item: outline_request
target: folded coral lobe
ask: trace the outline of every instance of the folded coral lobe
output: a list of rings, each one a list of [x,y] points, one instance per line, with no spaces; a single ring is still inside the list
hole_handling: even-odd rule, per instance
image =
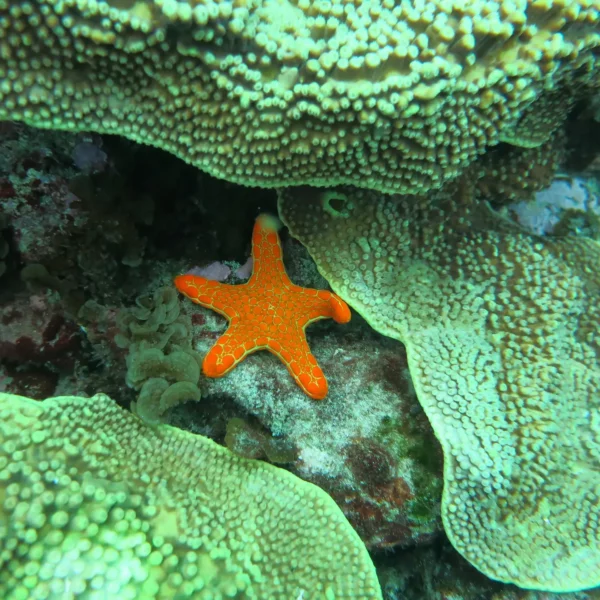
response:
[[[214,598],[297,599],[335,598],[351,600],[382,600],[375,569],[366,547],[330,496],[317,487],[265,462],[243,459],[205,437],[164,425],[149,426],[102,394],[90,398],[62,397],[39,401],[0,393],[0,496],[3,500],[0,515],[0,597],[4,599],[39,598],[50,600],[111,598],[117,600],[158,600]]]
[[[405,343],[411,375],[419,399],[445,452],[442,518],[450,541],[473,565],[492,578],[529,588],[563,592],[600,586],[600,332],[600,243],[580,237],[541,237],[528,234],[471,197],[467,185],[454,195],[448,190],[422,197],[398,197],[344,187],[333,192],[306,187],[279,190],[279,212],[290,233],[304,243],[331,287],[380,332]]]
[[[502,141],[527,147],[538,146],[565,121],[572,103],[598,89],[598,46],[597,3],[590,0],[508,0],[405,2],[385,0],[333,0],[326,2],[155,0],[38,0],[34,1],[2,0],[0,7],[2,30],[0,120],[19,120],[38,127],[115,134],[165,149],[212,175],[245,185],[267,187],[308,184],[323,186],[347,184],[394,193],[425,193],[456,177],[484,151]]]

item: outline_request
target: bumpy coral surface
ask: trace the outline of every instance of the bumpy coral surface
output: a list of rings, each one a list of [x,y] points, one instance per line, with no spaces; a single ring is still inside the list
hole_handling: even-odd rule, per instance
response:
[[[151,0],[128,2],[113,0],[0,0],[0,119],[24,121],[39,127],[117,133],[142,142],[159,146],[219,177],[246,184],[272,186],[308,183],[315,185],[346,183],[388,191],[422,191],[440,185],[500,138],[524,146],[539,145],[563,118],[580,86],[597,84],[598,0],[422,0],[401,3],[390,0],[312,2],[308,0],[204,1]]]
[[[321,490],[280,469],[258,462],[239,458],[210,440],[165,426],[149,428],[101,394],[91,399],[64,397],[38,403],[25,398],[0,394],[0,495],[4,505],[0,518],[0,591],[3,598],[107,598],[131,599],[212,598],[355,598],[374,600],[382,598],[374,570],[366,549],[331,499]]]
[[[531,200],[535,193],[550,185],[556,172],[565,159],[567,153],[565,136],[563,131],[559,131],[549,137],[547,141],[533,148],[523,148],[499,146],[486,154],[472,168],[473,176],[478,176],[477,191],[480,197],[493,203],[495,207],[516,200]]]
[[[454,198],[404,198],[345,188],[326,192],[304,187],[280,192],[280,214],[292,233],[306,245],[334,290],[366,318],[374,328],[405,343],[416,392],[445,451],[442,516],[448,536],[458,551],[488,576],[524,587],[558,591],[583,589],[600,584],[600,423],[598,417],[600,405],[600,244],[584,238],[541,238],[526,233],[491,212],[485,204],[473,204],[465,190]]]

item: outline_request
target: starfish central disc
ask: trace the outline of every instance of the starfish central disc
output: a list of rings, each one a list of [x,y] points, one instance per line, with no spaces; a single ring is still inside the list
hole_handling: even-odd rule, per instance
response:
[[[279,222],[274,218],[264,214],[256,220],[252,240],[253,273],[248,282],[241,285],[230,285],[192,275],[180,275],[173,280],[178,290],[194,302],[221,314],[229,320],[229,327],[206,355],[203,362],[203,373],[210,377],[221,377],[230,371],[249,354],[262,349],[268,350],[282,360],[297,383],[312,399],[324,399],[328,390],[327,381],[306,341],[305,330],[310,323],[325,318],[333,318],[336,322],[345,323],[350,320],[351,314],[347,304],[336,295],[328,291],[301,287],[292,283],[284,269],[280,240],[277,231]]]

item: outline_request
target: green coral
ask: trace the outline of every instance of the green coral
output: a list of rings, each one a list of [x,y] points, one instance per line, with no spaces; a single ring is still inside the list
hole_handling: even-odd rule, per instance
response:
[[[137,306],[120,312],[117,321],[121,333],[115,336],[115,341],[120,347],[128,349],[127,364],[127,384],[140,392],[133,410],[148,423],[158,423],[162,414],[170,408],[184,402],[198,400],[202,397],[198,386],[201,358],[191,347],[191,323],[188,317],[180,314],[180,303],[174,288],[164,287],[157,289],[153,296],[143,296],[136,300]]]
[[[486,149],[505,139],[526,146],[539,145],[559,122],[582,88],[598,89],[598,7],[586,0],[493,0],[406,2],[383,0],[282,1],[180,0],[0,0],[0,119],[22,121],[38,127],[114,133],[168,150],[211,174],[243,184],[270,187],[307,183],[326,186],[344,183],[386,191],[427,191],[453,178]]]
[[[62,600],[66,598],[135,600],[214,600],[228,598],[332,600],[336,599],[381,600],[381,591],[367,550],[331,498],[320,489],[272,465],[240,458],[208,439],[163,425],[149,427],[102,394],[91,398],[61,397],[40,402],[0,393],[0,551],[0,595],[7,600]]]
[[[487,204],[474,202],[472,188],[462,181],[457,192],[415,197],[390,196],[349,188],[336,190],[337,209],[332,212],[330,195],[309,187],[282,189],[279,201],[280,215],[292,234],[306,246],[333,289],[380,332],[406,344],[409,367],[418,396],[444,451],[444,487],[441,515],[450,541],[473,565],[492,578],[530,588],[562,592],[600,586],[600,256],[600,243],[580,237],[546,238],[530,235],[492,211]]]

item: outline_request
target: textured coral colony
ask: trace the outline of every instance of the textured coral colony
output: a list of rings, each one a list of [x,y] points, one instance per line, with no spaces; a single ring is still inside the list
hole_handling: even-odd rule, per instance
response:
[[[342,600],[591,600],[600,598],[600,0],[0,0],[0,598],[8,600],[169,600],[173,599]]]

